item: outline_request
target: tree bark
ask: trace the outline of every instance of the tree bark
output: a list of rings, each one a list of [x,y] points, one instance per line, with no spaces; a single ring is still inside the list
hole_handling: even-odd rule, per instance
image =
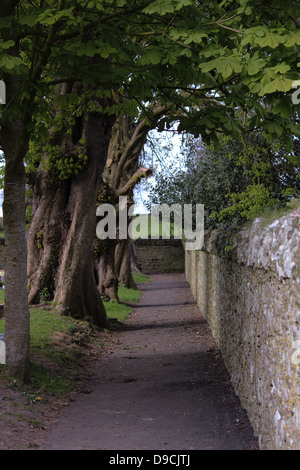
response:
[[[31,202],[32,206],[32,218],[30,226],[27,233],[28,261],[28,278],[29,304],[37,304],[45,300],[52,300],[54,296],[56,285],[56,278],[59,267],[60,254],[64,243],[64,239],[67,229],[69,221],[65,211],[70,189],[70,182],[56,181],[50,185],[47,181],[48,175],[38,169],[33,182],[31,182],[33,194]]]
[[[6,87],[6,99],[7,105],[1,111],[1,123],[0,130],[1,148],[4,153],[5,163],[3,218],[5,237],[5,305],[4,309],[5,323],[5,332],[7,375],[17,378],[26,383],[30,381],[30,324],[27,291],[27,264],[25,208],[25,170],[23,160],[28,149],[29,136],[27,127],[32,120],[33,102],[32,98],[28,99],[24,107],[17,112],[13,111],[14,106],[18,106],[18,98],[21,87],[20,75],[12,73],[3,76]],[[8,15],[13,16],[19,1],[15,0],[10,1],[4,0],[0,7],[0,19]],[[3,28],[2,35],[3,40],[10,40],[14,33],[14,25],[9,28]],[[19,56],[19,46],[17,42],[7,52],[13,56]]]
[[[96,199],[102,174],[106,160],[112,124],[112,120],[104,115],[93,114],[89,116],[86,133],[88,164],[81,173],[73,178],[67,210],[70,215],[70,225],[63,251],[61,255],[61,261],[54,301],[58,303],[62,311],[69,313],[76,318],[90,318],[96,325],[104,327],[108,326],[104,307],[96,285],[93,270],[93,262],[92,257],[93,243],[96,231]]]
[[[125,287],[133,289],[137,289],[135,282],[132,275],[132,240],[129,238],[125,240],[119,240],[116,246],[115,253],[115,269],[119,283]]]
[[[114,255],[116,240],[105,239],[107,240],[96,240],[97,250],[97,256],[95,256],[95,261],[96,277],[100,294],[102,296],[109,300],[114,300],[119,301],[118,292],[118,279],[115,271],[114,262]]]
[[[152,176],[152,169],[148,168],[139,168],[139,158],[147,137],[148,132],[162,115],[166,113],[167,107],[157,105],[152,111],[153,123],[151,126],[145,118],[136,123],[134,119],[127,115],[120,116],[116,121],[113,128],[111,140],[109,147],[107,161],[103,177],[106,185],[106,191],[101,194],[99,199],[103,203],[109,203],[114,205],[118,211],[119,196],[123,195],[128,197],[128,207],[133,204],[133,192],[135,185],[139,182],[141,178]],[[97,271],[98,286],[102,294],[112,299],[117,299],[117,294],[118,282],[129,288],[136,288],[131,271],[131,240],[128,239],[124,240],[117,237],[117,241],[108,239],[105,242],[106,250],[96,250],[95,257],[95,263]],[[130,222],[129,216],[127,222],[127,228]],[[106,258],[108,253],[110,254],[110,259]]]
[[[27,262],[25,210],[25,171],[23,158],[27,150],[28,140],[24,128],[23,115],[15,118],[13,122],[4,122],[1,132],[1,145],[4,152],[6,164],[5,170],[3,214],[5,237],[5,306],[4,310],[5,320],[5,332],[7,375],[18,378],[25,383],[30,381],[30,355],[29,351],[30,340],[29,312],[26,286],[27,274]],[[19,90],[19,77],[13,77],[6,81],[8,96],[14,96]]]
[[[93,246],[96,229],[96,199],[102,179],[102,173],[106,162],[107,154],[114,118],[100,113],[89,113],[86,122],[81,118],[80,130],[77,140],[84,138],[86,143],[87,164],[79,174],[62,181],[53,178],[50,171],[46,171],[41,163],[36,175],[33,175],[32,189],[33,193],[32,200],[33,207],[31,224],[28,234],[28,246],[30,261],[28,272],[29,284],[29,298],[31,303],[37,303],[45,293],[52,299],[61,313],[89,321],[100,327],[107,327],[108,323],[106,313],[96,283],[93,266]],[[74,145],[73,137],[63,135],[60,147],[70,154]]]

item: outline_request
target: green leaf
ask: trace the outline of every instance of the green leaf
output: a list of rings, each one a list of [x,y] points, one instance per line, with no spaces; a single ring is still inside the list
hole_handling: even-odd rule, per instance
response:
[[[148,65],[150,64],[155,65],[159,64],[162,58],[162,56],[159,52],[159,51],[152,49],[154,50],[148,51],[140,58],[139,63],[142,65]]]
[[[230,65],[228,64],[227,63],[225,70],[222,72],[222,76],[225,80],[231,76],[233,70],[232,69]]]
[[[277,91],[278,89],[278,79],[277,79],[270,82],[263,88],[264,93],[272,93]]]
[[[276,121],[271,121],[273,122],[267,122],[263,124],[264,129],[272,135],[274,135],[274,134],[279,136],[282,135],[283,129]]]
[[[210,62],[202,67],[202,71],[205,72],[209,71],[212,68],[216,68],[217,72],[221,74],[224,79],[228,78],[232,75],[233,71],[235,73],[240,73],[242,70],[242,64],[237,56],[229,56],[231,57],[225,56],[227,57],[221,57]]]
[[[38,12],[32,12],[34,13],[27,14],[23,16],[20,17],[19,21],[21,25],[26,25],[30,27],[31,27],[35,26],[38,22],[39,14]]]
[[[217,60],[213,60],[203,64],[200,64],[200,69],[205,73],[210,71],[216,68],[217,64]]]
[[[6,50],[4,49],[8,49],[14,46],[15,44],[16,43],[12,40],[9,40],[5,42],[0,42],[0,48]]]
[[[277,91],[286,92],[291,90],[292,86],[293,80],[280,76],[266,85],[263,90],[265,94],[267,94],[272,93]]]
[[[48,9],[38,17],[38,21],[40,24],[51,25],[55,23],[57,21],[55,15],[55,10],[49,9]]]
[[[156,0],[146,7],[143,11],[148,14],[151,14],[156,13],[162,16],[166,15],[168,13],[172,13],[175,11],[175,7],[174,3],[170,1],[160,0]]]
[[[238,61],[240,60],[231,60],[230,63],[230,65],[235,73],[239,73],[241,72],[243,67],[242,68],[242,64]]]
[[[249,89],[251,93],[257,94],[261,91],[262,87],[260,83],[256,82],[253,82],[249,84]]]
[[[198,44],[202,42],[203,38],[207,38],[208,36],[207,34],[201,31],[194,31],[192,32],[188,32],[188,36],[186,40],[185,39],[184,44],[189,44],[193,42]]]
[[[194,5],[194,0],[178,0],[176,5],[175,10],[180,10],[184,7],[187,6]]]
[[[292,108],[291,104],[292,104],[290,99],[287,100],[285,99],[281,100],[277,100],[274,104],[273,108],[273,112],[276,114],[280,114],[282,117],[287,118],[291,115]]]
[[[252,76],[257,74],[266,64],[264,60],[262,59],[255,59],[253,58],[248,62],[247,67],[247,71],[248,75]]]
[[[97,51],[98,54],[105,59],[109,57],[117,51],[116,48],[115,48],[109,44],[103,44]]]
[[[0,58],[0,67],[3,67],[9,70],[11,70],[16,66],[20,65],[22,62],[22,58],[12,56],[5,54]]]
[[[177,61],[177,54],[175,54],[171,49],[165,56],[163,60],[162,59],[162,64],[167,64],[174,65]]]
[[[287,38],[285,44],[286,47],[293,47],[295,44],[300,45],[300,32],[299,30],[295,32],[289,32],[289,34],[284,37]]]
[[[285,39],[284,37],[278,34],[272,33],[274,32],[270,32],[263,38],[261,38],[257,39],[257,43],[262,47],[270,47],[273,49],[277,48],[280,45],[278,44],[284,43]]]
[[[192,50],[185,48],[187,49],[182,49],[180,53],[180,56],[186,55],[184,56],[188,57],[192,57],[193,53]]]
[[[255,28],[250,28],[244,31],[245,33],[244,37],[241,42],[241,46],[243,47],[248,44],[250,44],[253,46],[255,46],[261,38],[267,34],[269,33],[267,32],[265,27],[253,27]]]
[[[276,75],[273,69],[269,68],[268,68],[264,70],[264,74],[261,80],[261,84],[263,88],[273,80],[276,78]]]
[[[274,66],[274,71],[277,73],[284,74],[290,70],[291,69],[290,65],[287,64],[283,62],[284,63],[281,63],[275,67]]]

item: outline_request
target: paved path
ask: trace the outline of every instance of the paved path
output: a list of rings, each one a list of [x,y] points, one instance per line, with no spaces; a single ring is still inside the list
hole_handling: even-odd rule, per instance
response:
[[[142,298],[124,327],[119,331],[117,343],[99,365],[89,385],[92,393],[79,396],[65,411],[61,418],[48,433],[41,449],[66,450],[186,450],[242,450],[257,449],[257,444],[246,416],[234,394],[219,354],[206,323],[195,303],[183,274],[152,275],[152,282],[142,286],[143,292]]]

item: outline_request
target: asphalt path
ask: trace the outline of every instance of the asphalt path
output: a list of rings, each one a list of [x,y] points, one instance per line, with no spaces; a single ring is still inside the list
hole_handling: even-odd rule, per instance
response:
[[[46,435],[39,450],[67,450],[150,451],[237,450],[256,450],[258,446],[246,414],[235,395],[218,349],[215,344],[206,321],[195,303],[188,285],[183,274],[162,274],[151,276],[151,282],[140,286],[143,291],[140,302],[134,307],[132,315],[119,329],[116,343],[95,370],[89,384],[90,393],[81,395],[67,407]]]

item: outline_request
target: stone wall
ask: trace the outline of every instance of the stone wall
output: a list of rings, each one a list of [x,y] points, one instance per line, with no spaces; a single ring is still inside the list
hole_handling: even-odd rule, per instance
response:
[[[300,209],[266,226],[262,219],[257,219],[250,228],[244,229],[238,233],[225,233],[214,231],[206,234],[204,248],[200,251],[186,251],[185,264],[185,272],[194,296],[210,327],[230,375],[234,389],[247,413],[260,444],[260,449],[293,450],[300,450],[300,275]]]
[[[163,273],[184,272],[185,262],[185,258],[182,240],[172,239],[137,239],[134,243],[137,261],[136,259],[138,268],[145,274]]]

